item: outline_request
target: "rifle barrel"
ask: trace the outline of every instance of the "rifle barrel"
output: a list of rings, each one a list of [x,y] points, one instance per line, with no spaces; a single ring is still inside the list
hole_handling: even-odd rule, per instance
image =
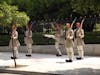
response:
[[[71,25],[71,29],[73,26],[73,25],[75,22],[77,18],[76,16]]]

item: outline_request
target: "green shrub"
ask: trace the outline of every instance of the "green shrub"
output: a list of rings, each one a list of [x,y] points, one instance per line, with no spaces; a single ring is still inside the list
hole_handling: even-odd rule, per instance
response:
[[[10,37],[10,35],[6,35],[5,33],[5,35],[3,34],[1,35],[0,36],[0,45],[2,46],[7,45],[5,46],[9,45]]]
[[[86,32],[85,34],[85,38],[84,39],[85,43],[92,44],[100,44],[100,32]]]
[[[43,33],[33,33],[33,43],[34,41],[33,45],[53,45],[54,44],[54,40],[49,38],[44,37],[42,34]],[[100,44],[100,32],[85,32],[85,36],[84,40],[86,44]],[[6,34],[1,34],[0,37],[0,45],[3,46],[8,46],[9,44],[10,39],[10,35]],[[23,34],[19,34],[19,38],[18,38],[21,44],[21,45],[25,45],[24,42],[24,35]]]

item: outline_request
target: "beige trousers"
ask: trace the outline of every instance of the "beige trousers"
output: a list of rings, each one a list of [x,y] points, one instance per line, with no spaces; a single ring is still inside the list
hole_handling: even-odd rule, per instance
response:
[[[83,46],[77,46],[78,53],[79,57],[83,58],[84,57],[84,53]]]
[[[59,42],[56,41],[55,43],[55,47],[57,51],[59,54],[59,55],[63,55],[62,54],[59,48]]]
[[[69,59],[72,60],[74,56],[73,48],[71,47],[67,48],[66,47],[66,51]]]
[[[26,45],[28,52],[27,54],[31,55],[32,53],[32,44],[28,44]]]
[[[14,47],[14,57],[18,57],[18,48],[16,47]]]

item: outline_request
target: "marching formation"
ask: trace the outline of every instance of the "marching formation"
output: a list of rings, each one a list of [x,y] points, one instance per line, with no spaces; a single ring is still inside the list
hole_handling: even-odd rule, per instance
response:
[[[84,58],[84,39],[83,41],[84,35],[84,30],[82,28],[82,24],[83,26],[84,18],[81,22],[80,24],[80,22],[76,22],[76,18],[77,19],[76,17],[72,23],[67,22],[64,27],[64,31],[61,24],[57,23],[51,23],[51,26],[55,33],[53,35],[45,34],[44,33],[44,37],[46,37],[51,38],[55,40],[55,48],[57,51],[56,57],[57,56],[62,56],[62,53],[59,47],[60,47],[61,44],[64,45],[66,52],[67,56],[68,54],[68,59],[64,60],[67,62],[71,62],[73,61],[74,53],[74,49],[73,49],[75,45],[77,47],[78,57],[75,58],[78,60],[80,60]],[[12,28],[11,40],[10,41],[9,46],[13,51],[13,57],[12,55],[11,59],[15,59],[18,58],[18,49],[20,45],[19,41],[18,40],[18,34],[16,25],[13,25]],[[31,31],[32,26],[31,24],[27,24],[26,27],[25,35],[24,38],[24,42],[26,46],[27,52],[26,56],[31,57],[32,53],[32,46],[33,42],[32,37],[32,29]],[[73,27],[74,23],[76,28],[74,30]]]
[[[13,53],[13,56],[11,56],[11,59],[15,59],[18,58],[18,49],[20,45],[20,42],[18,40],[18,34],[16,25],[13,25],[12,28],[11,39],[9,43],[9,48],[12,49]],[[31,25],[29,24],[27,25],[26,26],[26,30],[24,36],[25,34],[24,41],[25,45],[26,44],[27,53],[26,56],[31,57],[32,51],[32,43],[33,45],[32,34]]]
[[[64,31],[63,30],[61,26],[61,25],[56,23],[55,28],[53,24],[52,23],[52,28],[56,30],[55,31],[54,35],[45,34],[44,36],[50,38],[54,39],[55,41],[55,47],[58,53],[57,52],[56,56],[62,56],[62,55],[61,51],[59,47],[61,47],[58,45],[63,44],[64,45],[66,52],[67,56],[68,54],[68,59],[64,61],[68,62],[72,62],[73,61],[74,53],[74,49],[72,49],[76,46],[77,47],[78,57],[75,58],[78,60],[80,60],[84,58],[84,47],[83,49],[84,45],[84,39],[83,41],[84,35],[84,30],[82,28],[82,24],[83,26],[84,18],[81,23],[79,22],[74,23],[76,22],[74,21],[76,21],[76,17],[72,23],[66,23]],[[73,30],[73,24],[75,23],[76,25],[76,29]]]

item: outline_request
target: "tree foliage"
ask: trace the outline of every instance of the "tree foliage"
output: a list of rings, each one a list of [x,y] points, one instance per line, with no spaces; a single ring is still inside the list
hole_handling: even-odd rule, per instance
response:
[[[24,11],[28,13],[27,14],[32,18],[30,19],[41,19],[56,18],[60,18],[68,16],[71,12],[71,6],[70,8],[71,4],[70,6],[70,0],[19,0],[21,1],[17,0],[15,1],[13,1],[14,6],[15,5],[18,5],[20,11]]]
[[[100,12],[100,0],[73,0],[71,1],[72,7],[74,12],[79,12],[79,13],[87,15],[85,14],[92,14],[90,15],[95,14],[99,14]]]
[[[56,18],[65,18],[69,16],[74,12],[78,13],[82,15],[87,15],[91,14],[91,15],[95,14],[99,14],[100,12],[100,0],[12,0],[12,4],[13,4],[18,6],[20,11],[25,11],[31,18],[32,19],[41,19]]]
[[[5,2],[1,3],[0,4],[0,25],[2,25],[6,27],[8,27],[12,25],[12,24],[16,24],[18,26],[25,26],[29,20],[29,17],[25,14],[27,13],[21,12],[19,12],[17,6],[13,6],[9,5]]]
[[[0,23],[5,26],[7,25],[11,25],[12,22],[17,23],[18,26],[22,26],[26,24],[27,22],[28,20],[29,22],[29,18],[30,16],[31,20],[36,20],[47,19],[51,18],[49,19],[59,19],[69,17],[71,15],[78,16],[73,14],[77,13],[79,15],[92,15],[96,14],[99,15],[100,13],[100,0],[0,0],[0,14],[1,20],[0,18]],[[4,1],[7,3],[2,3]],[[27,15],[24,13],[25,11],[27,14]],[[28,15],[29,17],[26,16]]]

